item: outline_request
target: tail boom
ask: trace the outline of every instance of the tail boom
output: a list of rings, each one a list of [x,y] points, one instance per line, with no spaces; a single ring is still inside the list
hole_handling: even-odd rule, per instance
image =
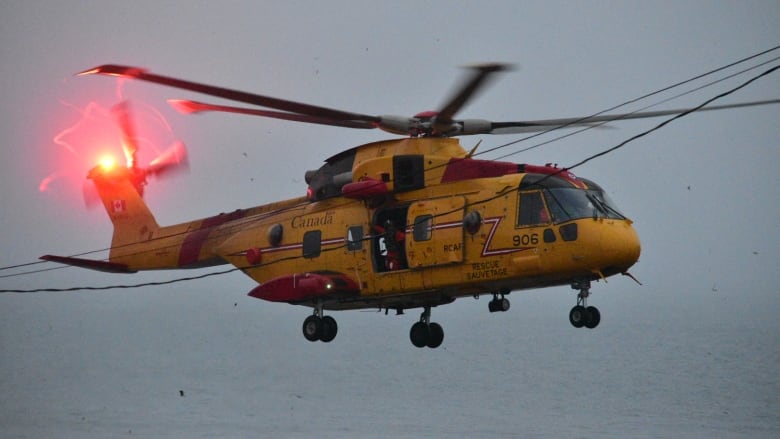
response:
[[[93,182],[105,210],[113,224],[113,235],[108,261],[95,261],[77,258],[47,255],[46,260],[107,272],[131,273],[140,270],[152,270],[190,268],[198,268],[226,264],[226,260],[218,256],[215,249],[229,235],[224,232],[224,227],[230,228],[233,221],[243,218],[248,213],[244,209],[231,213],[161,228],[141,196],[146,183],[144,171],[133,168],[121,167],[107,168],[99,165],[90,171],[88,178]]]

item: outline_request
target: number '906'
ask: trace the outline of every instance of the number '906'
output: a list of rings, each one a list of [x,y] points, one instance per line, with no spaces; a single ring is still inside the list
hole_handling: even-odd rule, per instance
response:
[[[537,232],[532,234],[513,235],[513,246],[517,246],[538,245],[539,241]]]

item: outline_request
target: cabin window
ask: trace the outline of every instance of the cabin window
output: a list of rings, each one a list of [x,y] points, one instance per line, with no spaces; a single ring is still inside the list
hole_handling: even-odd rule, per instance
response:
[[[517,227],[525,227],[550,223],[550,215],[545,205],[540,191],[533,191],[531,192],[520,192],[518,202]]]
[[[318,257],[321,253],[321,230],[313,230],[305,233],[303,239],[303,258],[313,258]]]
[[[347,230],[346,246],[347,250],[351,251],[355,251],[363,249],[363,226],[352,226]]]
[[[413,226],[413,234],[414,240],[418,242],[430,240],[432,235],[433,215],[423,215],[415,218]]]
[[[425,186],[424,175],[424,159],[422,155],[399,155],[393,157],[394,190],[398,192],[408,191],[422,188]]]
[[[278,247],[282,241],[283,235],[283,226],[280,224],[274,224],[268,231],[268,238],[270,245],[274,247]]]

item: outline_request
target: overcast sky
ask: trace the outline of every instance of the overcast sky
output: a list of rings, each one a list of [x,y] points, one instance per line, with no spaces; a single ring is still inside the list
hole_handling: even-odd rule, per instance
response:
[[[36,261],[42,254],[77,254],[110,246],[111,225],[103,210],[85,210],[81,193],[82,180],[104,149],[122,154],[102,113],[122,97],[131,100],[149,143],[140,156],[143,164],[177,138],[190,150],[191,174],[149,184],[145,198],[161,224],[166,225],[305,194],[304,171],[317,168],[325,158],[356,145],[393,137],[383,132],[354,130],[222,114],[188,116],[176,114],[164,101],[169,98],[212,99],[156,85],[104,77],[74,77],[75,73],[107,62],[143,67],[157,73],[361,113],[410,115],[439,107],[462,75],[459,66],[489,60],[516,64],[458,115],[500,121],[567,117],[591,114],[780,45],[780,8],[777,1],[561,1],[222,2],[202,1],[4,1],[0,1],[0,268]],[[619,276],[594,288],[608,328],[608,312],[630,316],[656,327],[658,319],[726,318],[741,322],[764,321],[776,328],[779,313],[780,207],[780,105],[691,115],[576,170],[577,174],[599,182],[634,223],[642,243],[642,258],[631,271],[644,285]],[[123,309],[142,311],[144,325],[165,327],[168,319],[192,318],[174,327],[186,333],[212,318],[227,321],[216,309],[223,302],[259,313],[274,310],[255,320],[261,331],[279,330],[273,341],[280,358],[314,348],[301,340],[299,326],[308,310],[262,302],[245,296],[255,283],[239,273],[204,280],[128,291],[21,294],[0,294],[0,354],[13,355],[12,369],[19,371],[60,334],[75,347],[65,366],[77,369],[95,359],[78,337],[97,337]],[[587,132],[508,158],[519,163],[570,165],[656,125],[661,119],[611,124],[611,128]],[[115,285],[172,279],[193,272],[174,272],[113,275],[69,268],[0,279],[0,289]],[[780,97],[780,73],[775,73],[720,101],[727,103]],[[696,105],[779,63],[775,62],[665,105],[664,109]],[[459,302],[437,311],[446,328],[456,329],[459,321],[488,321],[484,307]],[[527,300],[546,300],[560,312],[562,325],[575,297],[569,288],[556,288],[548,296],[512,294],[513,312]],[[34,371],[3,384],[20,399],[15,407],[38,407],[38,401],[25,390],[37,379]],[[484,150],[520,139],[521,135],[464,137],[462,145]],[[110,337],[138,347],[148,340],[133,339],[132,324],[119,323]],[[24,322],[58,328],[28,346],[19,344],[34,332]],[[81,390],[46,396],[52,407],[80,397]],[[510,321],[517,332],[547,331],[518,319]],[[529,146],[545,137],[501,149],[487,159]],[[338,313],[339,322],[363,322],[361,313]],[[149,346],[150,358],[166,358],[164,343]],[[68,333],[69,321],[84,315],[84,330]],[[46,264],[0,271],[0,275],[56,266]],[[775,52],[742,66],[747,68],[780,55]],[[339,333],[339,338],[356,339],[355,328]],[[391,335],[407,344],[405,330]],[[88,107],[94,118],[79,124]],[[193,364],[211,356],[193,353]],[[103,368],[110,371],[117,363],[108,358]],[[49,383],[70,381],[54,374]],[[639,103],[652,104],[670,94]],[[371,357],[378,368],[384,359]],[[50,176],[45,192],[39,187]]]
[[[5,2],[1,5],[0,86],[2,149],[2,266],[29,262],[46,253],[71,254],[108,247],[111,229],[103,211],[83,209],[80,183],[101,149],[119,150],[115,144],[97,147],[87,134],[108,122],[98,119],[61,137],[75,149],[71,153],[52,139],[80,121],[80,113],[93,103],[104,109],[117,102],[119,93],[133,102],[143,124],[158,109],[171,128],[151,121],[146,133],[156,145],[143,151],[142,162],[176,138],[190,147],[192,173],[176,180],[150,183],[147,200],[162,225],[304,194],[303,174],[327,157],[351,146],[388,137],[386,133],[317,126],[231,115],[180,116],[165,105],[165,98],[205,98],[157,85],[127,82],[118,90],[115,78],[75,77],[74,73],[107,62],[145,67],[154,72],[357,112],[407,115],[438,107],[461,76],[459,66],[486,60],[516,64],[459,115],[503,121],[587,115],[780,44],[780,9],[775,2],[483,2],[289,2],[285,3],[141,2]],[[577,169],[577,173],[601,183],[636,224],[643,243],[643,256],[634,273],[653,289],[718,290],[744,294],[779,283],[775,267],[780,251],[778,190],[778,106],[689,116],[619,151]],[[617,124],[610,129],[594,130],[510,158],[516,162],[570,164],[661,122],[652,120]],[[127,279],[68,269],[42,275],[2,279],[3,285],[21,287],[77,286]],[[722,102],[779,97],[780,75],[775,73]],[[671,103],[667,107],[693,106],[749,78],[744,75]],[[480,139],[485,150],[521,136],[482,136],[462,139],[468,149]],[[38,187],[47,176],[56,176],[42,193]],[[501,153],[532,144],[525,141]]]

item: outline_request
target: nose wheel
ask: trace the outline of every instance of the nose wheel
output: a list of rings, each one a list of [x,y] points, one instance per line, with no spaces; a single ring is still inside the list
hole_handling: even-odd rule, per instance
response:
[[[590,280],[585,280],[572,283],[572,289],[580,290],[577,296],[577,304],[571,310],[569,314],[569,322],[576,328],[580,328],[585,327],[591,329],[596,328],[600,322],[601,318],[599,310],[596,307],[587,305],[587,299],[590,294]]]
[[[430,307],[426,306],[420,318],[420,321],[416,323],[411,327],[410,334],[410,339],[413,345],[419,348],[427,347],[432,348],[437,348],[442,344],[444,337],[443,329],[438,323],[430,322]]]

